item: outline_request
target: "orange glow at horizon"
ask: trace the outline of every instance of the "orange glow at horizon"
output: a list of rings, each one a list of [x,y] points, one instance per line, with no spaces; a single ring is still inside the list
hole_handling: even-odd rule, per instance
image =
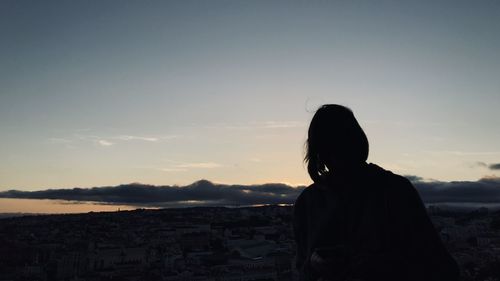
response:
[[[0,198],[0,213],[48,213],[53,214],[74,213],[101,212],[108,212],[122,210],[134,210],[140,207],[124,205],[110,205],[98,204],[91,202],[76,202],[60,200],[38,199],[20,199]]]

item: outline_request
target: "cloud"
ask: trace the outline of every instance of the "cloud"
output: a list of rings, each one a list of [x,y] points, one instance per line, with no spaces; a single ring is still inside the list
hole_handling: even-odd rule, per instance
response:
[[[210,129],[216,129],[239,130],[246,130],[269,129],[279,129],[298,128],[302,128],[306,126],[306,123],[299,121],[265,121],[261,122],[256,122],[234,123],[231,124],[227,123],[221,123],[210,125],[205,126],[205,128]]]
[[[500,151],[455,151],[447,150],[444,150],[440,151],[424,151],[428,153],[439,154],[447,154],[455,156],[487,156],[496,155],[500,154]]]
[[[477,161],[479,162],[475,162],[470,166],[474,168],[475,167],[487,168],[491,170],[500,170],[500,163],[496,163],[486,164],[488,163]]]
[[[67,137],[63,138],[57,137],[49,138],[48,142],[52,144],[63,144],[68,145],[70,144],[75,145],[85,143],[92,143],[97,144],[101,146],[109,146],[117,144],[121,142],[137,141],[142,142],[148,142],[152,143],[166,141],[180,137],[177,135],[149,136],[127,135],[111,135],[105,136],[91,135],[75,134],[71,137]]]
[[[71,149],[75,148],[74,143],[75,145],[74,140],[66,138],[57,138],[53,137],[55,138],[48,138],[46,142],[52,145],[56,145]]]
[[[212,169],[216,168],[223,167],[223,165],[217,163],[211,162],[206,162],[184,163],[180,163],[175,161],[169,160],[166,161],[176,163],[164,168],[156,168],[154,169],[166,172],[183,172],[187,171],[191,169]]]
[[[490,170],[500,170],[500,163],[493,163],[495,164],[491,164],[488,166]]]
[[[190,185],[184,186],[158,186],[141,184],[135,183],[109,187],[80,188],[66,189],[53,189],[38,191],[21,191],[13,190],[0,192],[0,198],[9,198],[54,199],[63,200],[86,201],[90,201],[98,203],[117,204],[126,204],[140,206],[153,206],[157,207],[177,205],[177,206],[195,202],[207,205],[244,205],[267,204],[286,204],[293,203],[304,187],[300,187],[296,188],[283,184],[243,185],[230,185],[216,184],[206,180],[200,180]]]
[[[484,162],[479,161],[475,162],[470,165],[472,168],[479,167],[488,167],[488,165]]]
[[[267,121],[263,123],[261,127],[264,128],[270,129],[283,128],[291,128],[304,127],[307,125],[303,122],[295,121]]]
[[[120,135],[122,136],[118,136],[114,138],[125,141],[136,140],[151,142],[156,142],[160,140],[159,138],[155,137],[146,137],[140,136],[124,135]]]
[[[102,146],[111,146],[115,143],[109,142],[111,141],[104,140],[100,139],[102,140],[98,140],[97,143]]]
[[[158,170],[160,170],[166,172],[183,172],[188,171],[187,169],[179,168],[162,168]]]
[[[196,168],[209,169],[221,167],[223,166],[219,164],[212,162],[201,162],[197,163],[187,163],[175,165],[176,168]]]
[[[53,189],[37,191],[22,191],[12,190],[0,192],[0,198],[15,198],[52,199],[95,202],[101,204],[125,204],[137,206],[164,207],[195,205],[217,205],[215,206],[270,204],[292,204],[305,186],[293,187],[289,185],[278,183],[273,183],[257,185],[233,185],[217,184],[206,180],[202,180],[186,186],[158,186],[135,183],[116,186],[85,188],[59,189]],[[483,178],[477,181],[454,181],[450,182],[432,181],[427,181],[415,176],[407,176],[412,182],[425,203],[500,203],[500,177]]]
[[[500,178],[496,177],[483,178],[477,181],[457,181],[445,182],[432,180],[426,181],[419,177],[412,178],[407,176],[412,182],[425,203],[441,203],[445,202],[454,203],[500,203]]]
[[[416,182],[423,181],[424,179],[423,177],[412,175],[407,175],[403,176],[405,177],[412,182]]]
[[[124,141],[138,141],[153,142],[157,142],[174,139],[180,137],[176,135],[154,136],[156,137],[150,136],[146,136],[126,135],[121,135],[119,136],[111,137],[114,139]]]
[[[68,144],[72,142],[70,139],[62,138],[49,138],[48,141],[53,144]]]
[[[500,163],[494,163],[488,164],[484,162],[478,161],[470,164],[470,167],[473,168],[477,168],[477,167],[490,169],[491,170],[500,170]]]

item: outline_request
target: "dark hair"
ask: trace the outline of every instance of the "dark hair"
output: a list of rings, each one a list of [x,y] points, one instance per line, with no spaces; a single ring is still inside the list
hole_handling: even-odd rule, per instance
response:
[[[327,104],[320,107],[316,112],[311,121],[308,132],[308,138],[306,144],[306,154],[304,159],[307,164],[308,173],[314,182],[319,182],[336,166],[356,166],[365,162],[368,158],[369,146],[367,137],[354,116],[353,112],[348,108],[344,106],[335,104]]]

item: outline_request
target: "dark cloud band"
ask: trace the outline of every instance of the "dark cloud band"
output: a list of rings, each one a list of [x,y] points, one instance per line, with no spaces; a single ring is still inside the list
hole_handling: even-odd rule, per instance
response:
[[[158,186],[139,184],[129,184],[110,187],[105,187],[62,189],[53,189],[38,191],[25,191],[11,190],[0,193],[0,197],[9,198],[42,199],[57,199],[62,200],[85,201],[114,204],[126,204],[144,206],[182,205],[183,201],[187,205],[196,202],[205,203],[211,205],[243,205],[266,204],[282,204],[293,203],[304,187],[293,187],[283,184],[241,185],[229,185],[215,184],[206,180],[202,180],[186,186]]]
[[[500,163],[493,163],[495,164],[491,164],[488,166],[490,170],[500,170]]]
[[[430,181],[412,181],[424,201],[428,203],[450,202],[459,203],[463,202],[474,203],[500,203],[500,178],[484,178],[477,181],[454,181],[450,182]]]
[[[0,192],[0,198],[53,199],[79,201],[88,201],[105,204],[126,204],[138,206],[154,206],[158,207],[191,205],[195,204],[204,205],[217,205],[221,206],[236,205],[279,204],[292,204],[305,186],[293,187],[283,184],[243,185],[229,185],[217,184],[204,180],[185,186],[158,186],[139,184],[130,184],[108,187],[61,189],[53,189],[37,191],[24,191],[12,190]],[[486,178],[475,181],[454,181],[450,182],[432,181],[426,181],[416,176],[407,176],[419,192],[424,202],[429,203],[449,202],[490,203],[500,203],[500,178]]]

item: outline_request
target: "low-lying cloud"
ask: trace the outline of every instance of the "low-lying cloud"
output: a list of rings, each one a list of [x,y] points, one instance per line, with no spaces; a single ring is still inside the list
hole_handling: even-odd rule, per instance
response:
[[[284,204],[293,203],[304,187],[293,187],[283,184],[243,185],[230,185],[216,184],[206,180],[202,180],[186,186],[158,186],[135,183],[116,186],[106,187],[59,189],[53,189],[37,191],[25,191],[11,190],[0,193],[1,198],[50,199],[81,201],[88,201],[100,203],[117,204],[127,204],[141,206],[161,206],[189,204],[216,205],[226,206],[231,205],[279,204]]]
[[[500,163],[493,163],[495,164],[491,164],[488,166],[490,170],[500,170]]]
[[[500,178],[493,177],[491,178],[483,178],[477,181],[454,181],[450,182],[432,181],[427,181],[420,179],[414,180],[412,181],[425,203],[430,203],[449,202],[460,203],[464,202],[471,203],[500,203]]]
[[[0,192],[0,198],[51,199],[93,202],[104,204],[125,204],[137,206],[163,207],[168,206],[199,205],[211,205],[226,206],[268,204],[292,204],[305,186],[294,187],[284,184],[278,184],[274,183],[258,185],[230,185],[218,184],[202,180],[186,186],[158,186],[135,183],[116,186],[87,188],[57,189],[52,189],[37,191],[24,191],[12,190]],[[500,203],[500,178],[484,178],[477,181],[454,181],[450,182],[434,181],[429,181],[417,176],[407,176],[419,192],[424,202],[429,203]]]

